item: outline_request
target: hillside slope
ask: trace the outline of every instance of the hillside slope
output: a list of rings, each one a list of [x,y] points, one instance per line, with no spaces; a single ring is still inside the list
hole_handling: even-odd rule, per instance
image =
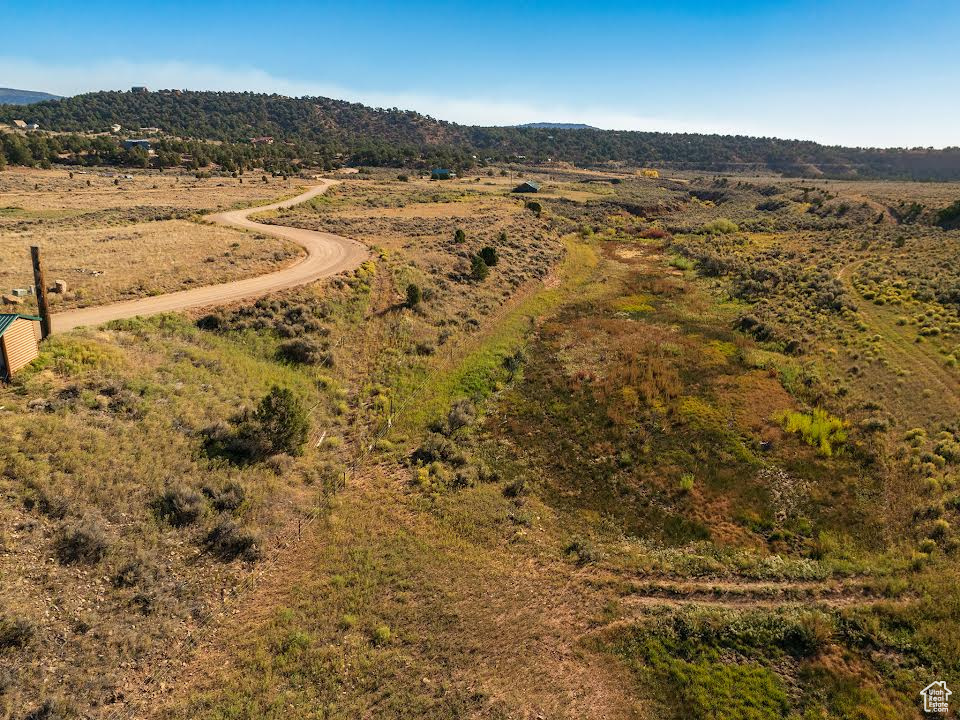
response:
[[[464,126],[397,109],[378,109],[332,99],[231,92],[172,91],[143,93],[99,92],[39,103],[31,107],[31,118],[44,128],[57,131],[100,132],[117,122],[125,128],[155,127],[177,137],[232,142],[249,142],[251,137],[266,136],[344,155],[353,163],[401,165],[437,148],[457,148],[462,163],[470,163],[470,154],[493,161],[521,158],[529,163],[560,160],[586,165],[619,163],[721,172],[738,170],[779,172],[791,176],[861,177],[960,180],[960,149],[867,149],[824,146],[814,142],[740,136],[597,130],[591,133],[553,128]],[[0,122],[10,122],[23,112],[16,106],[0,104]]]
[[[0,104],[19,105],[26,105],[48,100],[56,100],[61,98],[59,96],[44,92],[24,90],[9,88],[0,88]]]

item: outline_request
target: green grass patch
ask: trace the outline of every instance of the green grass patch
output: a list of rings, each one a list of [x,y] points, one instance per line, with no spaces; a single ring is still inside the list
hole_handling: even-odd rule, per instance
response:
[[[843,446],[847,439],[846,423],[842,420],[831,415],[825,410],[817,408],[810,413],[788,411],[779,416],[779,420],[787,432],[800,435],[807,444],[818,449],[819,453],[827,458],[842,450]]]

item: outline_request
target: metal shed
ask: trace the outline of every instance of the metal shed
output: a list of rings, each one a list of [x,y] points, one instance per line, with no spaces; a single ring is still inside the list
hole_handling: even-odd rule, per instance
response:
[[[39,341],[41,337],[40,318],[33,316],[17,314],[0,314],[0,377],[8,381],[12,375],[39,356]]]
[[[513,192],[518,193],[534,193],[539,192],[541,186],[537,183],[533,181],[526,181],[514,188]]]

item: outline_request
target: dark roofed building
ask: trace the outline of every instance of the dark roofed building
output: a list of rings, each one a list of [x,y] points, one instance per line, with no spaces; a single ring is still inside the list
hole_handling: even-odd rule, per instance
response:
[[[436,168],[431,171],[431,180],[443,180],[452,179],[457,177],[456,173],[448,169],[440,168]]]
[[[150,141],[145,139],[131,139],[123,141],[123,147],[125,150],[129,150],[137,148],[141,148],[149,152],[150,148]]]
[[[520,193],[538,193],[541,187],[538,183],[531,181],[526,181],[514,188],[513,192]]]

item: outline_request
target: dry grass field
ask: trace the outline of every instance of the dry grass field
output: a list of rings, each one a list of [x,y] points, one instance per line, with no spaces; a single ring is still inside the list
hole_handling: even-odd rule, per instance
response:
[[[156,718],[665,718],[705,720],[920,717],[916,694],[930,679],[960,672],[957,552],[960,547],[960,330],[956,267],[960,267],[960,230],[937,226],[938,211],[956,198],[954,185],[820,182],[683,174],[663,179],[552,168],[549,173],[515,169],[448,182],[400,181],[395,171],[364,171],[301,206],[261,215],[266,222],[330,231],[368,243],[374,256],[354,273],[198,317],[168,315],[56,336],[44,344],[41,358],[0,392],[0,416],[9,437],[0,453],[0,717],[109,717],[120,712]],[[546,191],[534,197],[510,194],[519,176],[541,179]]]
[[[69,292],[51,296],[52,311],[152,295],[257,275],[293,262],[301,250],[279,239],[228,230],[203,223],[202,213],[243,205],[255,204],[294,193],[297,186],[274,179],[270,184],[253,177],[241,185],[233,178],[203,179],[170,174],[138,173],[130,181],[93,172],[71,176],[67,171],[42,171],[18,169],[0,173],[0,288],[6,295],[12,288],[32,285],[29,246],[37,243],[42,248],[48,281],[65,280]]]

